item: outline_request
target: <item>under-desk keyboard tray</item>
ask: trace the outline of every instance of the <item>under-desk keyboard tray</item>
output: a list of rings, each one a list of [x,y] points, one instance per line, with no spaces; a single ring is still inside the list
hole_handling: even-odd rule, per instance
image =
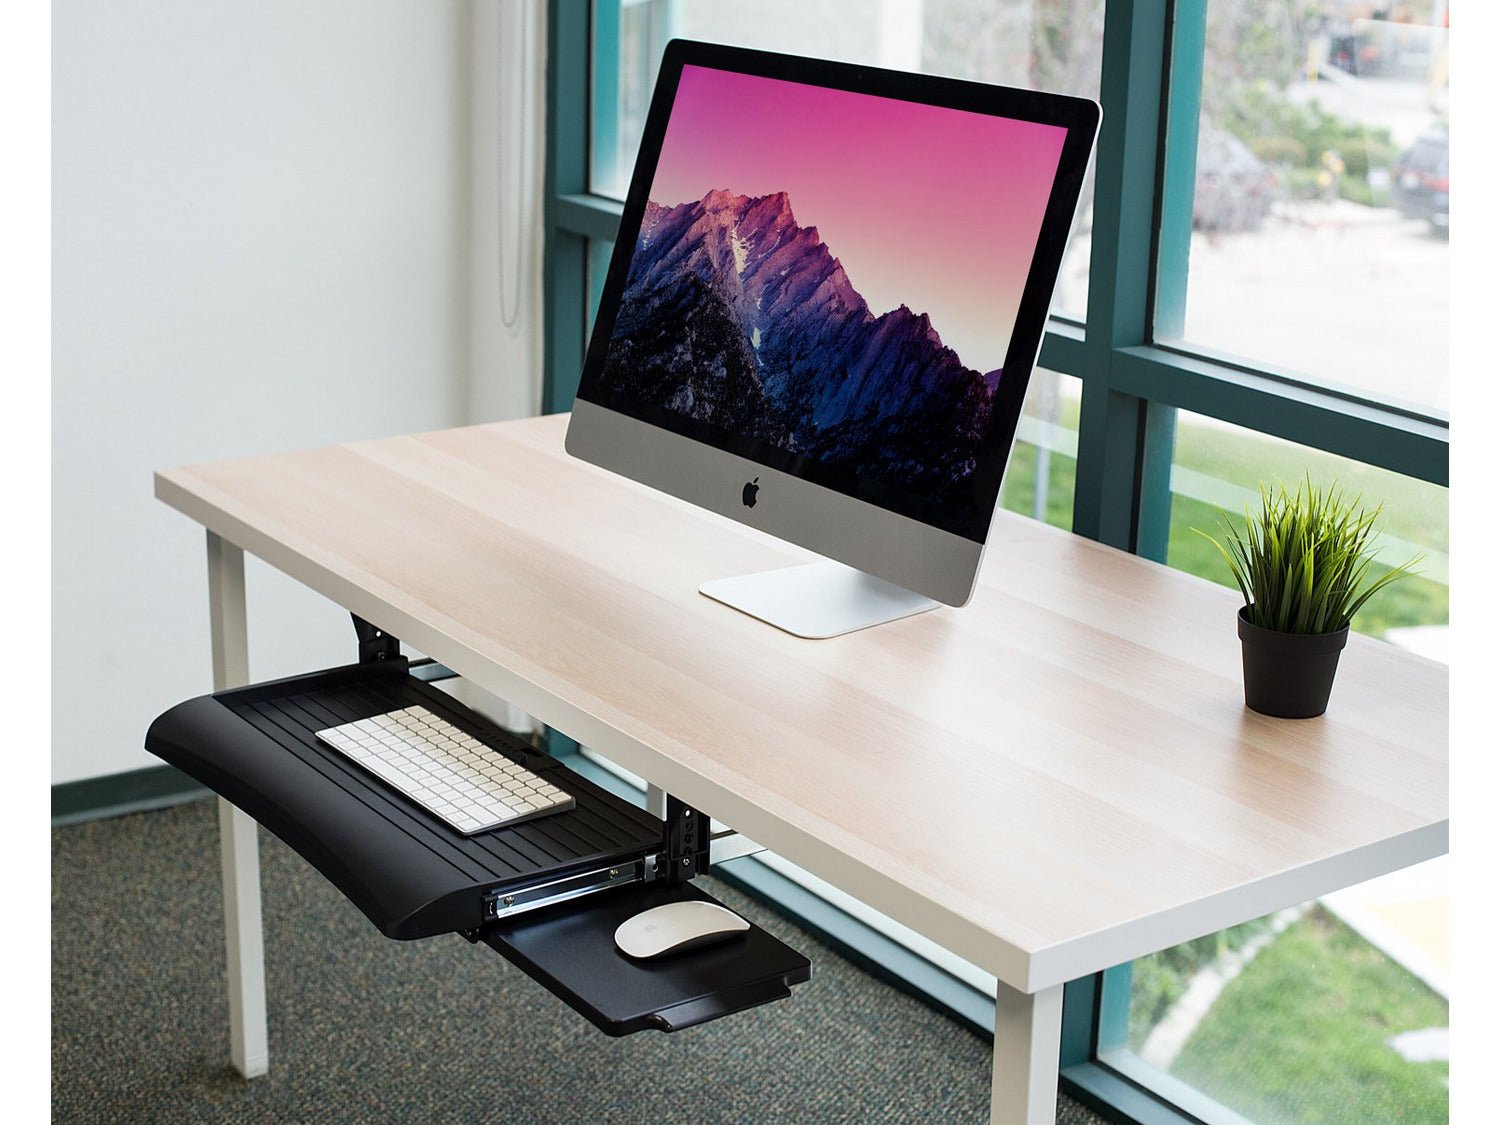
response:
[[[663,821],[587,780],[528,742],[490,722],[438,688],[410,674],[406,660],[354,665],[190,699],[159,716],[147,733],[146,748],[246,812],[320,871],[389,938],[417,939],[455,931],[489,944],[604,1030],[616,1035],[650,1027],[673,1030],[782,997],[811,973],[806,959],[754,925],[741,957],[711,948],[656,963],[633,963],[612,946],[613,926],[635,911],[678,897],[708,897],[687,883],[668,886],[654,875],[666,841]],[[575,807],[466,837],[319,741],[317,730],[411,706],[426,707],[574,797]]]

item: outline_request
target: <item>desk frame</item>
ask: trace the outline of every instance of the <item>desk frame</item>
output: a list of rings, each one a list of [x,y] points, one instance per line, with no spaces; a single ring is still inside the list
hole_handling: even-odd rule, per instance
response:
[[[223,798],[218,798],[226,946],[231,1063],[246,1079],[266,1074],[269,1067],[268,1035],[257,823]],[[216,692],[248,684],[248,640],[243,551],[209,530],[207,540],[213,687]]]
[[[328,597],[503,696],[516,687],[514,702],[647,778],[655,802],[665,786],[700,808],[999,977],[991,1121],[1035,1125],[1055,1120],[1064,982],[1359,880],[1446,852],[1446,678],[1439,713],[1436,672],[1366,648],[1369,669],[1350,690],[1372,700],[1414,669],[1423,684],[1414,698],[1419,714],[1383,750],[1384,775],[1369,783],[1336,763],[1307,779],[1329,787],[1347,822],[1296,821],[1313,838],[1292,866],[1264,868],[1146,914],[1118,909],[1107,933],[1068,922],[1025,942],[988,922],[982,901],[955,907],[952,887],[946,904],[850,851],[848,841],[824,836],[790,795],[776,792],[774,805],[762,805],[725,780],[717,761],[694,765],[635,725],[581,708],[573,695],[523,677],[466,636],[451,636],[442,618],[378,579],[373,587],[355,546],[340,552],[355,525],[329,529],[316,541],[290,537],[275,503],[249,482],[263,466],[280,480],[333,466],[364,496],[363,472],[386,474],[452,502],[475,503],[475,495],[450,495],[430,478],[434,456],[506,456],[531,472],[536,455],[555,459],[559,419],[535,419],[492,437],[487,427],[235,463],[158,475],[157,494],[206,527],[213,684],[218,691],[249,681],[244,551],[251,550]],[[251,1078],[269,1069],[257,832],[254,819],[220,803],[231,1051],[235,1069]],[[1269,752],[1268,729],[1225,709],[1220,680],[1202,697],[1243,726],[1232,761],[1282,785],[1308,768],[1307,739],[1293,726],[1277,728],[1290,742]],[[1131,597],[1152,596],[1159,585],[1202,603],[1209,597],[1144,569],[1154,565],[1066,536],[1067,563],[1120,576]],[[1098,728],[1082,734],[1058,731],[1074,751],[1097,746]],[[1236,808],[1264,817],[1269,805],[1235,792]],[[637,495],[632,499],[645,517],[678,519],[682,511],[662,512]],[[1322,751],[1344,753],[1357,730],[1342,730]],[[1220,647],[1217,630],[1201,630],[1193,643]],[[992,760],[996,770],[1016,765],[1016,747]],[[577,474],[567,485],[603,489],[603,482]],[[546,463],[539,471],[583,472],[566,461]],[[1435,743],[1440,732],[1443,756],[1405,748]],[[1136,651],[1142,641],[1138,624],[1121,651]],[[669,611],[692,616],[700,607],[674,602]],[[1040,793],[1068,792],[1043,776]],[[1234,840],[1266,840],[1239,828]],[[1153,702],[1146,717],[1169,720]],[[1422,792],[1401,802],[1415,779]],[[971,608],[960,632],[979,620]],[[1006,907],[1017,920],[1029,916],[1019,907]],[[1136,799],[1136,813],[1153,806]]]
[[[247,1080],[269,1072],[269,1049],[257,822],[225,800],[218,797],[231,1064]],[[1054,1121],[1064,985],[1058,984],[1030,994],[997,983],[994,1060],[992,1070],[991,1121],[996,1125],[1050,1125]],[[215,692],[249,684],[247,611],[243,550],[211,531],[206,531],[213,685]],[[666,791],[653,784],[648,786],[647,807],[654,815],[665,816]]]

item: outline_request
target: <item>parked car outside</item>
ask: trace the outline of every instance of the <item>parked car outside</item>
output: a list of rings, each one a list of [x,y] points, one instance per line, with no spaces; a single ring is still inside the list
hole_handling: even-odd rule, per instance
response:
[[[1398,210],[1407,217],[1425,219],[1435,232],[1446,233],[1449,225],[1449,133],[1445,126],[1427,131],[1398,156],[1392,170],[1392,199]]]

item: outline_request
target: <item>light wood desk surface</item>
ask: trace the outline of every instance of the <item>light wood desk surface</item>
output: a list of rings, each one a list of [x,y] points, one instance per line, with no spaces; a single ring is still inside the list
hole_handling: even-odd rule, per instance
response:
[[[798,640],[696,593],[701,580],[805,561],[801,551],[567,457],[561,448],[567,418],[556,416],[171,470],[157,475],[157,495],[207,527],[485,687],[1028,994],[1448,850],[1447,669],[1389,645],[1351,636],[1326,717],[1278,721],[1247,712],[1242,703],[1234,592],[1007,513],[997,519],[974,601],[831,640]]]

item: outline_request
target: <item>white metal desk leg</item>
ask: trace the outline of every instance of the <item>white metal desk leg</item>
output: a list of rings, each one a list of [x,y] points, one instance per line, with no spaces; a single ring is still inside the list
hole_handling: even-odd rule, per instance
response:
[[[1019,992],[1000,981],[997,991],[991,1109],[991,1125],[1055,1125],[1057,1080],[1059,1067],[1063,985],[1057,985],[1032,994]]]
[[[232,1064],[246,1079],[266,1074],[269,1064],[257,827],[255,820],[220,798],[219,816],[227,959],[227,974]],[[213,680],[215,692],[248,683],[248,656],[243,551],[210,531],[207,536]]]

